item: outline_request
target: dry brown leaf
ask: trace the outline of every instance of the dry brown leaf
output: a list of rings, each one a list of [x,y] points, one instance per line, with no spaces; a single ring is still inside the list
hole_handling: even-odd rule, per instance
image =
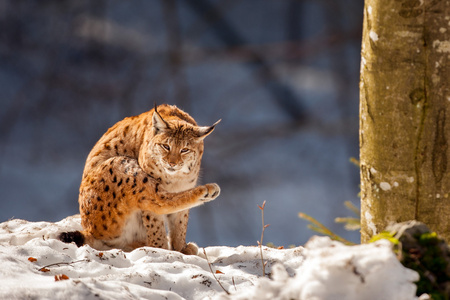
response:
[[[32,262],[36,262],[37,260],[37,259],[33,257],[29,257],[28,260],[28,261]]]
[[[47,272],[51,271],[47,268],[43,267],[44,268],[39,269],[39,271],[43,272]]]
[[[61,275],[55,275],[55,281],[68,280],[69,278],[68,276],[64,274],[59,274]]]
[[[218,270],[216,270],[215,273],[218,274],[224,274],[224,273]]]

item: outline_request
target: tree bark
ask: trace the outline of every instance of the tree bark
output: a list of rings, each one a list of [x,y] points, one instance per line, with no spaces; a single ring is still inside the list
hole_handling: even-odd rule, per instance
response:
[[[360,89],[360,151],[361,173],[361,241],[365,242],[381,231],[391,222],[399,222],[414,219],[425,223],[448,241],[450,240],[450,179],[448,165],[448,141],[450,137],[450,125],[447,121],[450,116],[450,83],[450,0],[365,0]]]

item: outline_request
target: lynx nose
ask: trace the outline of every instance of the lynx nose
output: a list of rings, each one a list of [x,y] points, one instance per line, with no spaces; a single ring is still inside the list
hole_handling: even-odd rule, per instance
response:
[[[179,158],[175,155],[171,154],[173,155],[169,155],[166,159],[167,162],[170,167],[174,167],[178,164]]]

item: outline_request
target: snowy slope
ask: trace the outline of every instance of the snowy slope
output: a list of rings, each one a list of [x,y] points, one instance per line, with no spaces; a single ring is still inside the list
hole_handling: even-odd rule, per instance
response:
[[[199,256],[186,256],[176,252],[151,248],[142,248],[129,252],[114,250],[101,252],[86,246],[78,248],[73,244],[65,244],[53,238],[61,231],[80,229],[79,216],[73,216],[56,223],[38,222],[29,222],[22,220],[12,220],[0,224],[0,299],[309,299],[390,299],[405,300],[416,299],[414,281],[418,279],[417,273],[403,267],[395,257],[387,241],[380,241],[374,244],[349,247],[324,237],[315,237],[303,247],[279,250],[263,247],[263,255],[267,262],[266,272],[272,279],[262,277],[262,268],[259,247],[210,247],[204,248],[215,275],[230,295],[223,291],[211,272],[202,250]]]

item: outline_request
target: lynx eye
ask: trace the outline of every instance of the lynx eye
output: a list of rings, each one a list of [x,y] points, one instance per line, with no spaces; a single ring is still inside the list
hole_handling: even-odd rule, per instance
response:
[[[170,146],[166,144],[161,144],[160,146],[164,149],[168,151],[170,151]]]
[[[183,148],[183,150],[182,148],[180,152],[183,153],[188,153],[190,150],[187,148]]]

